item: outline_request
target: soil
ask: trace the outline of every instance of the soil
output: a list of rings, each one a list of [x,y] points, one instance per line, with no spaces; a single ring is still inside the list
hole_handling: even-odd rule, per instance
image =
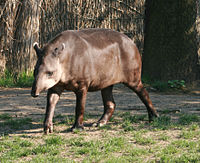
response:
[[[45,112],[46,98],[46,92],[42,93],[38,98],[33,98],[30,94],[31,88],[0,88],[0,114],[8,113],[13,117],[24,118],[28,117],[32,119],[34,123],[38,124],[37,127],[32,129],[16,131],[15,134],[19,133],[20,134],[26,133],[27,134],[43,134],[42,124],[42,120],[44,116]],[[178,112],[194,114],[198,114],[200,117],[200,91],[194,91],[194,93],[166,93],[150,92],[150,97],[156,109],[161,113],[166,110],[167,110],[172,118],[175,118],[175,114]],[[116,108],[116,112],[131,112],[131,114],[147,114],[146,108],[134,92],[127,88],[121,85],[114,86],[113,92],[115,101],[117,106]],[[87,101],[86,105],[85,114],[88,114],[97,118],[96,122],[103,112],[103,107],[100,90],[97,92],[89,92],[87,96]],[[76,100],[73,92],[66,91],[62,94],[61,98],[58,103],[55,110],[55,115],[74,115],[74,109]]]

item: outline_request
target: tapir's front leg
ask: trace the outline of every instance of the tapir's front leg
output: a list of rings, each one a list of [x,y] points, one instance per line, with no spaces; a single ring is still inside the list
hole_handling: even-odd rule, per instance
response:
[[[47,95],[47,102],[46,111],[44,123],[44,133],[47,134],[48,134],[48,130],[50,134],[51,133],[53,132],[53,118],[55,107],[59,99],[62,92],[63,91],[56,91],[52,89],[49,89]]]
[[[80,130],[84,129],[83,122],[84,113],[86,100],[87,93],[87,89],[85,88],[83,88],[75,92],[76,96],[76,101],[75,116],[75,122],[72,128],[71,129],[72,131],[77,128],[78,129],[82,129]]]

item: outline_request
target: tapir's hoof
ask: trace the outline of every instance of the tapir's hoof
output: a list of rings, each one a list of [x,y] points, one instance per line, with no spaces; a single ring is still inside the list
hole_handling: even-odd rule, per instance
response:
[[[96,122],[92,124],[92,127],[98,127],[100,125],[98,124],[100,123]]]
[[[105,126],[107,122],[105,121],[98,121],[98,122],[93,124],[92,126],[95,127],[100,127]]]
[[[69,130],[72,132],[74,132],[78,130],[79,131],[83,131],[84,130],[84,126],[82,125],[75,125]]]
[[[153,121],[160,116],[158,115],[160,114],[156,113],[149,116],[149,123],[153,122]]]
[[[44,134],[47,135],[49,134],[47,133],[53,133],[53,126],[46,126],[48,127],[44,127]]]

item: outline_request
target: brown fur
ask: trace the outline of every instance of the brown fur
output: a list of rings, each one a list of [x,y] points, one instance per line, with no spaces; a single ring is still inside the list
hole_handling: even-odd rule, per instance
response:
[[[45,89],[48,89],[46,116],[44,124],[44,129],[46,133],[49,129],[50,133],[53,127],[52,120],[55,106],[63,90],[70,90],[75,92],[77,100],[76,109],[76,119],[73,128],[83,128],[83,117],[85,105],[86,95],[88,91],[94,91],[101,90],[104,104],[104,113],[98,123],[100,125],[105,124],[110,119],[115,108],[115,103],[112,94],[112,88],[114,84],[123,83],[137,93],[137,94],[146,106],[149,114],[149,120],[152,120],[152,117],[157,117],[158,115],[152,104],[147,92],[144,88],[141,81],[141,57],[137,48],[131,39],[121,33],[106,29],[85,29],[87,30],[71,31],[64,31],[52,40],[42,49],[39,49],[36,45],[35,48],[36,52],[42,54],[38,54],[38,61],[35,68],[35,80],[32,89],[32,96],[38,96],[41,91]],[[52,72],[53,76],[50,76]]]

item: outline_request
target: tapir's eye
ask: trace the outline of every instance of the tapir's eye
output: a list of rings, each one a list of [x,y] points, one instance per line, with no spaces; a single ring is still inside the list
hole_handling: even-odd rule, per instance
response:
[[[46,73],[48,77],[51,77],[53,74],[53,72],[49,71],[46,72]]]

